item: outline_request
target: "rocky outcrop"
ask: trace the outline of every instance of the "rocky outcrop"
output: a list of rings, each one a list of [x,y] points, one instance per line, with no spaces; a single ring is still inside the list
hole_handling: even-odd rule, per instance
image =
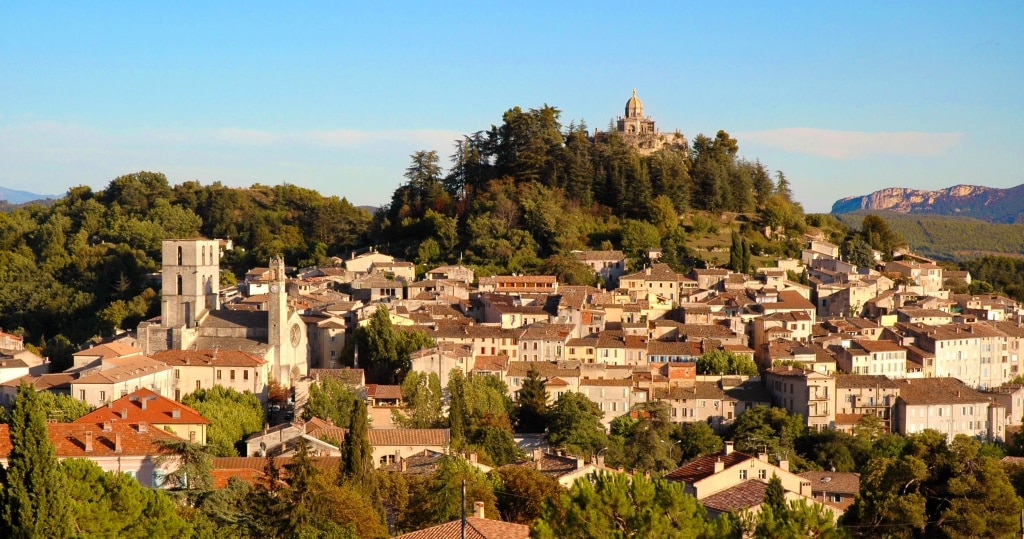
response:
[[[959,185],[940,190],[927,191],[904,188],[889,188],[880,190],[865,196],[847,197],[834,203],[832,209],[833,215],[854,212],[860,210],[873,210],[917,214],[953,215],[970,217],[990,222],[1005,223],[1017,223],[1024,222],[1024,184],[1006,189],[967,185]]]

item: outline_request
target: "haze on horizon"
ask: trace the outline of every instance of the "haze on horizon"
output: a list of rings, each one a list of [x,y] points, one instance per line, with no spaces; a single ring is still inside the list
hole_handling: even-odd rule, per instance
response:
[[[173,184],[189,180],[237,185],[293,183],[369,206],[387,203],[414,151],[428,148],[449,156],[455,139],[498,123],[507,108],[560,107],[563,124],[585,121],[590,128],[603,128],[619,114],[633,87],[662,131],[680,130],[689,138],[723,129],[739,140],[740,155],[786,173],[797,199],[811,212],[828,211],[835,200],[892,186],[938,189],[961,183],[1006,187],[1024,183],[1024,102],[1018,93],[1024,86],[1024,3],[1007,1],[978,4],[921,3],[680,5],[671,3],[632,8],[606,2],[552,5],[537,2],[489,7],[467,2],[434,7],[411,3],[383,7],[322,2],[299,7],[262,3],[94,4],[45,6],[18,0],[5,5],[0,34],[0,186],[48,195],[82,183],[100,189],[116,176],[140,170],[162,171]]]

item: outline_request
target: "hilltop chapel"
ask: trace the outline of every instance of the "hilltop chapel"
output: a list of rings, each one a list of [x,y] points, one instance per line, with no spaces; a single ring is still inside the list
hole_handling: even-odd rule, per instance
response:
[[[160,317],[141,322],[138,327],[138,345],[147,355],[164,350],[240,350],[267,360],[267,380],[273,379],[288,387],[308,373],[308,342],[304,324],[297,312],[288,310],[284,260],[279,256],[270,259],[269,308],[265,311],[236,311],[219,308],[219,244],[217,240],[197,239],[176,239],[162,241],[162,288]]]
[[[632,95],[625,105],[625,116],[618,117],[616,121],[616,133],[629,145],[635,148],[640,155],[646,156],[666,147],[678,148],[685,152],[688,147],[688,141],[678,129],[673,133],[660,133],[656,127],[655,122],[650,116],[644,116],[643,104],[634,88]],[[596,142],[608,139],[609,133],[596,130],[592,139]]]

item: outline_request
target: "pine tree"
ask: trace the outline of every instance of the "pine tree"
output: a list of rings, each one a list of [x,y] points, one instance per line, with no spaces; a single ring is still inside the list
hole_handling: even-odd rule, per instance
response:
[[[40,538],[60,538],[70,536],[71,531],[64,475],[59,471],[54,443],[49,439],[46,420],[35,389],[24,383],[20,387],[12,413],[10,426],[11,450],[8,460],[8,468],[3,476],[2,517],[6,537],[31,539]]]

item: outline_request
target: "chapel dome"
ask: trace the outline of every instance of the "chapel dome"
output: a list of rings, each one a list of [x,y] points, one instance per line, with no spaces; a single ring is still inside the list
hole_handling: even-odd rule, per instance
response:
[[[637,97],[635,88],[631,97],[627,102],[625,108],[625,117],[630,118],[643,118],[643,105],[640,99]]]

